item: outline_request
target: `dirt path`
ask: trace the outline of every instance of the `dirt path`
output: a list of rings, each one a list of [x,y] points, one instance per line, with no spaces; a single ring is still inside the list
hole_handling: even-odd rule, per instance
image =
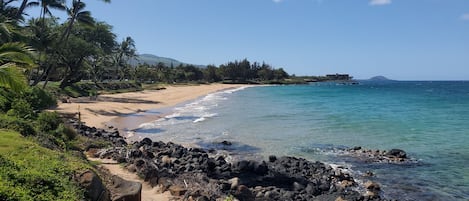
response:
[[[101,162],[100,166],[101,166],[109,170],[111,174],[116,175],[126,180],[142,183],[142,190],[141,195],[142,201],[163,201],[178,200],[171,196],[171,195],[169,191],[162,193],[159,192],[157,187],[153,188],[146,182],[145,182],[134,173],[132,173],[123,168],[121,165],[116,162],[112,160],[95,158],[88,158],[88,160]]]

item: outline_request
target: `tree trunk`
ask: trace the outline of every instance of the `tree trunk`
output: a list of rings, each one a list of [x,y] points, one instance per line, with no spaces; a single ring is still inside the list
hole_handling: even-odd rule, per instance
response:
[[[16,19],[20,19],[24,10],[25,9],[27,4],[28,4],[28,0],[23,0],[21,5],[17,12],[17,13],[15,17]]]

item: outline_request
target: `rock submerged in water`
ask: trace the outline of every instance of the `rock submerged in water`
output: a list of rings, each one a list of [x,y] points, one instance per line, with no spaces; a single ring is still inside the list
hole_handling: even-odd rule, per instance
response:
[[[400,149],[392,149],[388,151],[374,150],[368,149],[364,149],[359,146],[357,146],[350,149],[348,149],[342,152],[343,155],[350,156],[366,162],[387,163],[401,163],[412,162],[415,161],[409,158],[408,158],[407,154],[404,150]]]
[[[386,151],[386,156],[399,158],[406,159],[407,157],[407,155],[405,151],[400,149],[392,149],[387,152]]]

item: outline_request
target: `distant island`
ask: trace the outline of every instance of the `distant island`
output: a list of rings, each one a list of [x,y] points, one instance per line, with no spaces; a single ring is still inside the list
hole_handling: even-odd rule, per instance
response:
[[[392,81],[394,80],[389,79],[384,76],[375,76],[367,80],[370,81]]]

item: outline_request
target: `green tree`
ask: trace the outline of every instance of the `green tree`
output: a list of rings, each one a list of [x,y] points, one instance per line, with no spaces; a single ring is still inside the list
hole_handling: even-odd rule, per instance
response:
[[[49,75],[54,69],[57,65],[58,56],[57,49],[58,40],[57,39],[59,35],[58,29],[58,25],[57,21],[53,18],[48,18],[44,20],[35,18],[33,18],[28,21],[25,31],[28,36],[29,43],[37,52],[35,59],[38,66],[33,73],[32,70],[29,76],[31,80],[34,76],[34,81],[30,84],[33,86],[37,85],[41,81],[45,79],[47,80],[49,79]]]
[[[126,37],[119,45],[114,55],[114,62],[116,77],[116,79],[120,79],[120,80],[124,79],[125,73],[124,75],[124,70],[129,68],[128,67],[128,60],[132,58],[136,57],[136,48],[134,40],[130,37]]]
[[[203,72],[204,72],[204,79],[209,82],[217,82],[221,80],[221,79],[217,71],[217,67],[213,65],[208,65]]]
[[[65,68],[63,71],[64,77],[59,87],[63,88],[72,84],[78,82],[88,74],[89,74],[89,67],[93,65],[105,65],[108,63],[106,58],[99,59],[110,54],[115,44],[112,42],[116,36],[110,31],[111,27],[104,23],[98,23],[92,27],[79,25],[73,29],[67,43],[63,44],[60,54],[60,59]],[[102,60],[101,64],[99,60]]]

